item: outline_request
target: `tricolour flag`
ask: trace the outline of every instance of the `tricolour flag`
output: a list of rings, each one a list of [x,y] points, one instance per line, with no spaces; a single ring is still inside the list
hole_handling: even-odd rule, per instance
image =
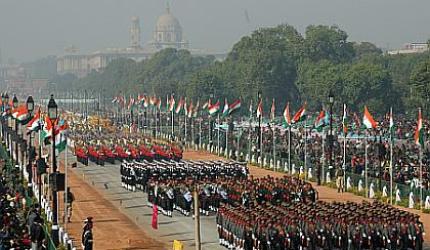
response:
[[[368,129],[373,128],[373,129],[377,127],[377,123],[373,118],[369,111],[368,110],[367,106],[365,106],[364,110],[363,123],[366,127]]]
[[[12,117],[18,120],[18,121],[22,121],[28,118],[29,114],[26,105],[22,105],[18,107],[17,108],[12,110],[11,113],[12,113]]]
[[[191,101],[188,107],[188,109],[187,114],[188,118],[192,118],[193,116],[193,110],[194,106],[192,101]]]
[[[231,115],[234,111],[238,110],[241,106],[241,100],[239,99],[235,101],[229,105],[229,114]]]
[[[260,100],[258,105],[257,108],[256,114],[257,118],[259,118],[263,116],[263,113],[262,100]]]
[[[415,145],[416,144],[422,147],[424,144],[424,135],[422,125],[422,118],[421,109],[419,109],[418,113],[418,117],[417,124],[414,136]]]
[[[196,118],[198,114],[199,107],[200,105],[199,100],[198,100],[194,108],[192,116],[194,117],[192,118]]]
[[[39,130],[40,128],[40,108],[39,108],[34,116],[27,125],[27,130],[30,132],[34,132]]]
[[[270,117],[272,121],[275,119],[275,100],[273,97],[272,103]]]
[[[229,107],[228,103],[227,98],[225,98],[225,102],[222,114],[223,118],[224,117],[228,116],[229,112]]]
[[[305,120],[306,118],[306,102],[296,113],[292,119],[292,123],[297,123]]]
[[[287,126],[290,126],[291,124],[291,118],[289,108],[289,102],[288,102],[285,108],[283,113],[284,121]]]
[[[182,111],[184,104],[184,100],[185,99],[181,98],[175,110],[175,113],[178,114]]]
[[[65,150],[67,145],[67,137],[68,125],[65,120],[60,120],[58,124],[58,125],[55,126],[55,148],[57,149],[59,153]]]
[[[325,121],[326,116],[326,113],[323,109],[316,118],[314,124],[314,125],[317,130],[317,131],[321,131],[326,124],[326,119]]]
[[[202,105],[202,109],[204,110],[208,110],[211,105],[211,99],[210,99]]]
[[[216,103],[210,106],[209,107],[208,109],[209,113],[211,116],[216,114],[219,110],[220,108],[220,104],[219,99]]]
[[[51,121],[48,116],[49,115],[45,115],[44,117],[43,126],[43,131],[42,129],[41,134],[42,140],[44,140],[52,135],[52,131],[53,125]]]
[[[342,121],[343,131],[344,135],[346,135],[348,131],[347,118],[347,113],[346,104],[344,104],[343,107],[343,117]]]

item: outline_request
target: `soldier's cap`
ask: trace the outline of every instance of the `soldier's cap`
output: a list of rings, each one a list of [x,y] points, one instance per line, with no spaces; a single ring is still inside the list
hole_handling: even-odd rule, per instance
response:
[[[93,217],[87,217],[84,221],[84,223],[92,223],[92,221]]]

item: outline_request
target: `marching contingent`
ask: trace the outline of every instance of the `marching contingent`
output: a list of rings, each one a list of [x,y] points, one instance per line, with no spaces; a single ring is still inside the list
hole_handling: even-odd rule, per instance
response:
[[[257,108],[258,128],[253,132],[251,120],[234,122],[232,115],[241,105],[240,99],[231,105],[226,104],[222,113],[225,121],[234,125],[227,127],[223,140],[223,146],[236,150],[244,149],[248,159],[214,161],[182,160],[184,147],[190,145],[186,131],[188,123],[204,111],[209,113],[206,132],[202,131],[202,123],[197,134],[200,147],[202,139],[209,139],[209,147],[215,147],[212,133],[215,127],[211,122],[218,122],[218,137],[220,128],[220,103],[211,104],[210,100],[199,109],[199,104],[186,104],[185,98],[181,98],[177,106],[172,95],[168,100],[166,112],[161,112],[161,99],[139,95],[137,102],[130,100],[128,106],[123,98],[115,98],[114,112],[110,119],[68,112],[63,112],[59,118],[53,121],[39,109],[32,115],[22,107],[9,110],[11,116],[27,120],[27,130],[32,132],[39,131],[39,144],[44,144],[50,136],[55,135],[55,148],[60,152],[69,146],[80,163],[87,165],[92,162],[103,167],[106,162],[114,165],[118,162],[122,187],[132,192],[144,192],[149,206],[169,217],[174,216],[174,210],[185,216],[199,214],[212,217],[216,222],[220,245],[230,249],[246,250],[319,249],[422,249],[424,238],[424,228],[419,216],[376,201],[363,203],[343,202],[326,202],[318,200],[318,193],[305,176],[286,175],[281,178],[270,176],[255,178],[250,172],[246,161],[250,161],[250,154],[255,153],[259,157],[267,151],[277,157],[287,156],[314,166],[320,164],[319,155],[324,155],[338,172],[342,170],[368,176],[380,176],[388,180],[396,174],[395,181],[408,182],[401,164],[415,164],[407,174],[418,180],[418,185],[422,190],[428,181],[427,156],[424,161],[422,156],[425,149],[423,123],[420,110],[414,138],[416,149],[408,144],[406,126],[394,128],[392,112],[378,125],[366,107],[363,120],[368,132],[360,132],[357,124],[354,129],[347,123],[347,110],[345,105],[341,126],[334,129],[336,135],[329,155],[324,150],[324,128],[333,118],[325,111],[320,112],[311,126],[306,121],[306,104],[291,118],[289,112],[289,103],[284,111],[284,121],[286,128],[276,127],[273,101],[270,121],[264,129],[261,123],[263,117],[262,100],[260,99]],[[171,127],[170,139],[158,137],[162,125],[162,117],[166,118],[164,128]],[[156,124],[155,136],[141,133],[142,123],[147,130],[150,124]],[[154,109],[153,116],[138,117],[141,109]],[[249,132],[248,136],[234,136],[235,126]],[[411,150],[420,154],[414,159],[400,155]],[[375,164],[368,161],[380,163],[380,172],[375,171]],[[184,109],[186,119],[177,116],[177,126],[174,114],[182,115]],[[138,112],[137,120],[132,111],[136,107]],[[394,150],[396,158],[386,156]],[[175,126],[181,128],[174,136]],[[216,114],[219,119],[211,119]],[[199,119],[200,124],[207,120]],[[422,203],[422,195],[418,200]]]

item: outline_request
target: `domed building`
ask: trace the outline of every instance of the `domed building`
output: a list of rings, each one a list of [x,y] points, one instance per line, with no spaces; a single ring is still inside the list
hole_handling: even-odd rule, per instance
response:
[[[153,33],[153,39],[150,44],[157,49],[172,48],[180,49],[184,49],[188,48],[189,44],[183,37],[182,28],[177,18],[171,14],[169,6],[166,7],[166,12],[158,18],[155,29]]]

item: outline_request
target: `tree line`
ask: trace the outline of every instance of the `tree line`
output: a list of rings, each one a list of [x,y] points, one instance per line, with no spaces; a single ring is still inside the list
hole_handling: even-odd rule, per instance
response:
[[[114,96],[120,93],[125,95],[141,93],[154,94],[164,99],[173,92],[177,96],[186,96],[195,100],[207,100],[211,94],[222,101],[226,98],[231,101],[240,97],[247,106],[252,98],[255,104],[257,92],[261,90],[264,100],[265,110],[269,110],[273,98],[275,98],[278,111],[282,109],[288,101],[294,109],[306,101],[310,110],[319,110],[327,105],[329,92],[335,95],[335,109],[340,110],[345,102],[352,111],[361,111],[365,104],[374,112],[381,115],[387,113],[390,107],[397,113],[415,116],[417,107],[422,107],[425,114],[430,114],[428,104],[430,100],[430,56],[429,52],[417,54],[388,55],[372,43],[349,41],[347,33],[335,26],[313,25],[307,27],[303,35],[290,25],[284,24],[275,27],[261,28],[242,38],[236,43],[223,61],[218,61],[212,56],[194,56],[185,50],[166,49],[159,52],[149,59],[141,62],[125,59],[119,59],[111,62],[103,72],[91,72],[86,78],[78,79],[69,75],[57,76],[54,80],[62,90],[83,89],[98,91],[103,90],[107,96]],[[241,108],[245,113],[247,108]]]

